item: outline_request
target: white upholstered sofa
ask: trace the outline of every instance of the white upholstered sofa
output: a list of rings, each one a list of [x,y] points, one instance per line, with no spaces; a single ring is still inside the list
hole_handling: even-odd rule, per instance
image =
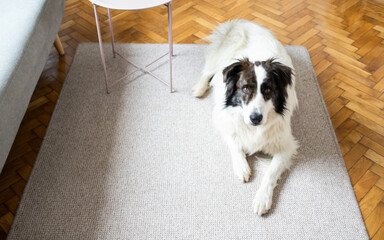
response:
[[[0,170],[2,169],[8,155],[11,147],[36,85],[56,37],[63,16],[65,5],[65,0],[1,0],[0,5],[1,12],[0,19]]]

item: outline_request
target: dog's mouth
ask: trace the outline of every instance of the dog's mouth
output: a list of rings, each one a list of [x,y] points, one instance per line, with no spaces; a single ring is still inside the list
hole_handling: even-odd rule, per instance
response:
[[[251,127],[257,127],[263,124],[261,123],[254,123],[248,122],[247,125]]]
[[[248,125],[253,126],[258,126],[262,124],[260,123],[255,123],[249,122]]]

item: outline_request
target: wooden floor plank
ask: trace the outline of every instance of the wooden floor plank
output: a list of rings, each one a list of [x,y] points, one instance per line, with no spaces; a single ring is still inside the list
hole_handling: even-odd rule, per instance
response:
[[[372,239],[373,240],[380,240],[384,239],[384,225],[381,226],[381,227],[376,233]]]
[[[368,217],[376,207],[382,200],[384,197],[384,191],[379,188],[375,186],[373,186],[364,197],[360,200],[359,201],[359,205],[364,219],[365,221]]]
[[[354,186],[369,169],[373,164],[374,163],[370,160],[364,157],[361,157],[356,163],[349,171],[349,174],[352,185]]]
[[[357,200],[359,201],[364,198],[371,188],[373,187],[380,177],[372,172],[371,171],[367,171],[364,175],[354,186],[354,188]],[[380,199],[382,198],[378,197],[378,201],[382,200]]]
[[[379,179],[375,184],[376,186],[382,190],[384,190],[384,178],[379,178]]]
[[[384,218],[382,217],[384,214],[384,203],[382,202],[380,202],[373,211],[370,215],[366,220],[366,224],[369,236],[370,237],[372,238],[377,232],[384,222]]]
[[[375,163],[371,168],[370,170],[376,174],[380,176],[382,177],[380,178],[384,178],[384,167],[380,166],[380,165]]]
[[[374,151],[375,150],[370,149],[366,152],[365,152],[364,156],[368,158],[369,159],[370,159],[379,165],[383,167],[384,167],[384,156],[382,156]]]

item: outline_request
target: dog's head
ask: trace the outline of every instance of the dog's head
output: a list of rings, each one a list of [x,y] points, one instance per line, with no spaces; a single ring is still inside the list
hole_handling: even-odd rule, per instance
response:
[[[234,63],[226,67],[223,71],[223,80],[226,85],[225,102],[225,107],[241,107],[243,110],[243,115],[245,123],[254,126],[261,125],[265,123],[270,111],[274,111],[283,116],[286,109],[287,91],[287,87],[292,84],[292,69],[289,67],[278,62],[273,59],[269,59],[265,61],[250,62],[249,59],[245,58]]]

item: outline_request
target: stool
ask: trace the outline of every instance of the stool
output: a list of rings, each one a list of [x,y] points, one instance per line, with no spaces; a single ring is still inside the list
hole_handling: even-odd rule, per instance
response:
[[[89,0],[94,6],[95,17],[97,29],[100,50],[102,62],[104,70],[104,74],[107,93],[109,93],[112,86],[135,72],[140,70],[149,74],[163,83],[169,87],[171,94],[174,90],[172,87],[172,62],[173,48],[172,25],[172,0]],[[130,61],[119,53],[115,51],[112,24],[111,18],[110,9],[123,10],[139,10],[151,8],[156,7],[162,5],[168,6],[168,32],[169,52],[161,56],[155,60],[143,67],[136,64]],[[136,68],[137,69],[120,78],[116,80],[110,84],[108,77],[105,60],[101,34],[97,10],[98,6],[103,7],[108,9],[108,14],[112,45],[113,56],[114,58],[116,54]],[[154,74],[150,72],[147,68],[154,63],[169,54],[170,78],[170,82],[169,84],[158,77]]]

